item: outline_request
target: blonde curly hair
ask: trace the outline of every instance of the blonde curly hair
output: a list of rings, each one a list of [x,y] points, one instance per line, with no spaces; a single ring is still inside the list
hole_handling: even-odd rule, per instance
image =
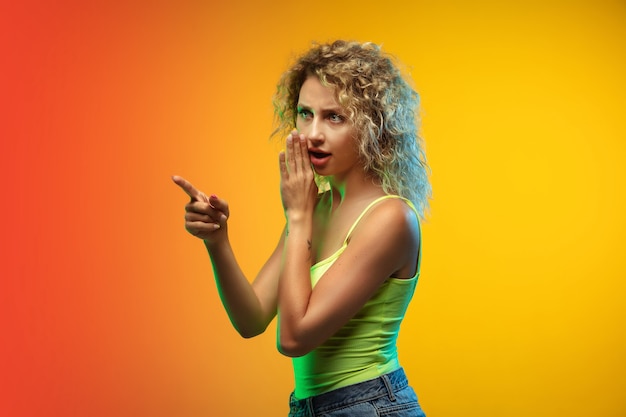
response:
[[[295,126],[300,88],[308,76],[315,74],[323,84],[334,88],[338,102],[343,106],[356,131],[360,157],[366,171],[379,181],[385,193],[400,195],[412,201],[422,218],[428,210],[431,188],[423,141],[418,131],[419,127],[418,111],[419,105],[419,96],[403,77],[392,57],[382,52],[378,45],[371,43],[350,42],[338,40],[329,44],[316,44],[296,61],[294,65],[282,75],[273,99],[277,127],[273,134],[287,134]],[[318,176],[318,182],[323,188],[327,181]]]

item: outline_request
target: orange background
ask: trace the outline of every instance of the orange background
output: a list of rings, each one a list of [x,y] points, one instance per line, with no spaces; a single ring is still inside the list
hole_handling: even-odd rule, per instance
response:
[[[424,133],[433,174],[432,214],[424,225],[423,274],[400,337],[400,356],[428,416],[626,416],[626,255],[626,136],[626,4],[622,1],[364,1],[272,2],[271,6],[255,1],[213,2],[52,2],[26,1],[0,3],[0,172],[2,176],[0,315],[0,416],[286,416],[287,398],[292,386],[290,362],[274,350],[275,324],[262,336],[249,341],[237,337],[219,303],[203,245],[183,230],[183,206],[188,199],[169,179],[179,173],[205,191],[225,197],[231,204],[230,235],[244,270],[252,277],[274,246],[283,222],[278,189],[277,144],[268,141],[272,118],[271,96],[277,79],[293,57],[315,41],[343,38],[375,41],[406,63],[422,96]]]

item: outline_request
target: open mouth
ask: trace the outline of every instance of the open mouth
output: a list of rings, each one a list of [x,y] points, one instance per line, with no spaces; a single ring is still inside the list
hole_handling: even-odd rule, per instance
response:
[[[322,159],[330,155],[329,153],[326,153],[318,151],[309,151],[309,155],[314,158],[318,159]]]

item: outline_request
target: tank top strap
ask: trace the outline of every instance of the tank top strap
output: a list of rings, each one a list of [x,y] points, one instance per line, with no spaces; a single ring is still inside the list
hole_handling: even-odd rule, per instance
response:
[[[349,230],[344,240],[343,244],[346,245],[353,231],[364,216],[371,208],[379,202],[386,199],[396,198],[401,199],[404,201],[417,213],[415,208],[411,201],[403,197],[396,195],[386,195],[376,199],[369,204],[361,213],[357,218]]]

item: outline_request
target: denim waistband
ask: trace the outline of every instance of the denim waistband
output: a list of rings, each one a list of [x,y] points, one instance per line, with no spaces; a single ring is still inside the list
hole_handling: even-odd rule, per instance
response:
[[[292,393],[291,402],[292,407],[303,408],[307,408],[315,415],[328,409],[382,397],[388,395],[391,401],[395,400],[394,393],[408,386],[408,380],[402,367],[398,369],[374,379],[340,388],[318,395],[304,399],[296,399]]]

